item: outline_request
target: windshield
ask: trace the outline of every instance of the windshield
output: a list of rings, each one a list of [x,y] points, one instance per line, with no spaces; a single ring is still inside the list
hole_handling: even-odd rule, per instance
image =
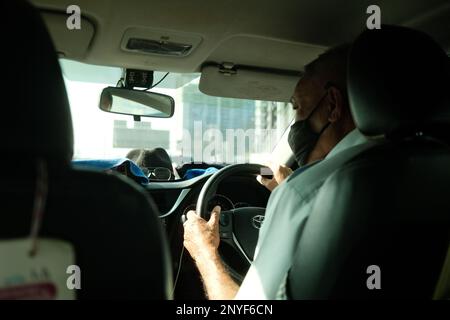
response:
[[[200,74],[179,74],[171,73],[152,91],[172,96],[175,101],[175,112],[173,117],[164,119],[142,117],[140,122],[135,122],[132,116],[108,113],[100,110],[98,106],[102,89],[108,86],[114,86],[122,76],[122,69],[84,64],[68,60],[60,60],[70,103],[73,122],[75,143],[74,159],[107,159],[124,157],[133,149],[151,149],[159,147],[166,149],[175,165],[186,163],[205,163],[227,164],[251,162],[256,163],[265,163],[273,149],[293,119],[294,112],[288,103],[260,101],[214,97],[201,93],[198,88]],[[167,73],[155,72],[155,83],[162,79]]]

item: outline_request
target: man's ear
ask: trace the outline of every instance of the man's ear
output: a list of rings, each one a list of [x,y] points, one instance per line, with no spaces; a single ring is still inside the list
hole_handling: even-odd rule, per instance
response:
[[[328,121],[332,123],[336,122],[337,121],[341,118],[343,110],[343,103],[344,103],[342,94],[341,94],[340,90],[333,86],[332,86],[328,89],[329,91],[328,97],[329,103],[329,112]]]

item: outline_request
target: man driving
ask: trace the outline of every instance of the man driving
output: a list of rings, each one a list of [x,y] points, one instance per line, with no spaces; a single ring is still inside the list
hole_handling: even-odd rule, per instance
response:
[[[302,228],[308,217],[314,198],[304,199],[298,196],[296,189],[301,186],[301,173],[321,160],[331,157],[341,151],[367,141],[365,137],[356,129],[350,111],[347,94],[346,77],[347,61],[350,45],[346,44],[330,49],[306,66],[304,76],[299,80],[292,98],[293,107],[296,111],[296,121],[291,127],[288,138],[289,144],[300,167],[294,172],[283,166],[273,166],[274,178],[270,180],[259,177],[259,181],[271,190],[276,189],[272,192],[266,211],[265,220],[260,232],[254,260],[241,286],[235,283],[226,270],[220,258],[218,251],[219,241],[219,225],[220,207],[214,207],[209,222],[202,219],[193,211],[189,211],[184,226],[184,244],[194,260],[200,272],[209,299],[267,299],[286,298],[285,282]],[[283,245],[280,251],[281,241]]]
[[[305,66],[305,73],[296,86],[291,102],[293,107],[296,112],[295,121],[290,130],[288,140],[290,147],[294,154],[297,164],[301,167],[324,158],[331,150],[347,133],[355,128],[349,109],[346,91],[346,58],[351,45],[345,44],[329,50],[311,63]],[[335,99],[345,99],[338,102],[346,107],[342,110],[348,114],[342,114],[341,123],[334,124],[332,130],[326,130],[333,119],[325,120],[332,112],[329,104],[327,109],[320,107],[326,97],[319,98],[321,94],[329,94],[328,90],[324,93],[319,89],[327,87],[331,88],[331,94],[344,90],[344,95],[334,96]],[[258,181],[271,191],[294,172],[288,166],[273,163],[268,164],[274,175],[272,179],[268,179],[261,176],[256,177]],[[319,101],[314,108],[314,101]],[[327,98],[332,99],[333,95]],[[320,115],[315,115],[316,111]]]

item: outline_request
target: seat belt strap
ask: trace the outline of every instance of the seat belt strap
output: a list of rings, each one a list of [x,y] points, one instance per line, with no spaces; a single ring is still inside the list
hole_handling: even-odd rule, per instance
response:
[[[450,245],[449,245],[446,256],[439,279],[436,286],[433,297],[434,300],[449,299],[450,299]]]

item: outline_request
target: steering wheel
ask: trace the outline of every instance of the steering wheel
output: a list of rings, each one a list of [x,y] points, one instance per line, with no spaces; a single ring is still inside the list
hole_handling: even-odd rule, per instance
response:
[[[226,211],[222,211],[220,215],[219,228],[220,237],[221,241],[226,243],[238,252],[248,266],[250,265],[253,259],[259,233],[265,214],[265,208],[253,207],[243,207]],[[230,176],[242,174],[261,174],[261,169],[267,167],[257,164],[236,164],[227,166],[223,168],[211,176],[203,186],[198,198],[196,208],[197,212],[204,220],[209,220],[210,214],[208,207],[208,203],[215,194],[220,183],[225,179]],[[243,274],[232,267],[223,259],[223,254],[221,254],[223,261],[233,276],[239,280],[242,280]]]

